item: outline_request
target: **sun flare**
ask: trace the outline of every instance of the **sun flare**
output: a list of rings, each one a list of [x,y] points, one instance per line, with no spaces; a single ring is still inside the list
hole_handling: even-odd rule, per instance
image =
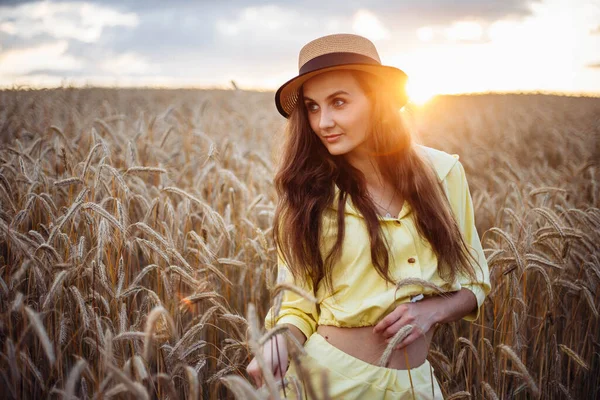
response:
[[[407,93],[411,102],[419,105],[423,105],[433,98],[435,95],[439,94],[434,85],[429,85],[425,82],[417,82],[409,80],[406,87]]]

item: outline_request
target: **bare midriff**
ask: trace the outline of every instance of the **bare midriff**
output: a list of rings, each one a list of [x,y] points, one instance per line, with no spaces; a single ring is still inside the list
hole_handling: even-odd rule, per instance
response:
[[[348,328],[325,325],[318,325],[317,332],[336,348],[354,357],[371,364],[378,365],[379,361],[388,345],[385,341],[386,338],[380,333],[373,333],[373,326]],[[434,331],[433,327],[423,336],[401,349],[393,350],[385,367],[395,369],[411,369],[422,365],[425,361],[429,351],[430,344]]]

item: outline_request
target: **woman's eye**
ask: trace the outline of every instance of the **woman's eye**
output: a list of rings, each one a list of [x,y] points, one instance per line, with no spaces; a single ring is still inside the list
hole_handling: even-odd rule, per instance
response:
[[[339,107],[345,104],[345,101],[341,99],[338,99],[334,100],[334,105],[337,107]]]
[[[308,103],[306,106],[307,110],[312,113],[312,112],[316,112],[318,110],[318,106],[316,104],[312,103]]]

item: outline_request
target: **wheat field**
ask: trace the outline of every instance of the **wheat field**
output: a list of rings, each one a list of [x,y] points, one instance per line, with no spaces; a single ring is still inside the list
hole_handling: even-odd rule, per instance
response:
[[[267,399],[273,387],[254,390],[244,370],[265,335],[262,319],[280,288],[275,287],[276,260],[271,227],[276,199],[272,181],[282,143],[284,120],[275,112],[272,93],[233,91],[66,88],[34,91],[0,90],[0,388],[7,399],[54,398]],[[492,290],[477,321],[449,323],[436,330],[429,357],[447,399],[592,399],[600,397],[600,190],[598,184],[600,152],[600,99],[543,95],[473,95],[436,98],[423,107],[409,106],[405,113],[418,142],[459,155],[466,170],[476,212],[477,225],[490,267]]]

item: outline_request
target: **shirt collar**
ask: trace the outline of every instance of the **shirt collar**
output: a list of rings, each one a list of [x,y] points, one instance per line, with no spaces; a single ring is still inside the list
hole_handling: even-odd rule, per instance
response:
[[[344,211],[345,214],[348,214],[363,218],[362,214],[359,211],[354,205],[350,196],[347,196]],[[379,219],[384,220],[392,220],[401,219],[407,216],[412,210],[408,201],[404,201],[404,203],[399,215],[398,218],[394,217],[389,217],[379,216]],[[332,204],[329,208],[335,211],[339,210],[338,209],[338,203],[340,194],[340,190],[336,183],[334,185],[334,198]]]
[[[418,144],[415,147],[420,154],[425,155],[425,159],[430,162],[437,174],[440,181],[443,181],[454,165],[458,162],[459,156],[455,154],[451,155],[445,152]],[[351,197],[347,195],[345,206],[344,213],[357,216],[363,219],[363,217],[353,203]],[[411,213],[412,209],[408,201],[404,201],[403,206],[397,219],[402,219]],[[334,183],[334,199],[330,208],[337,212],[340,191],[339,187]],[[380,217],[381,220],[396,220],[396,217]]]

